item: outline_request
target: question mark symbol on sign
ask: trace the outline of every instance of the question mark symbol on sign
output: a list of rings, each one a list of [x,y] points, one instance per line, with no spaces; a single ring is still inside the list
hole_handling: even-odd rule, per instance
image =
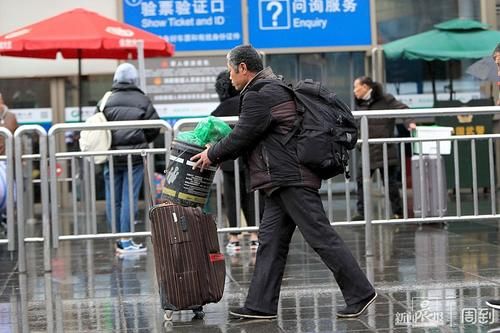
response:
[[[281,13],[283,9],[283,8],[282,4],[278,1],[271,1],[267,4],[266,9],[267,11],[271,11],[273,7],[275,10],[273,14],[272,15],[272,23],[273,27],[276,27],[278,24],[277,19],[278,17]]]

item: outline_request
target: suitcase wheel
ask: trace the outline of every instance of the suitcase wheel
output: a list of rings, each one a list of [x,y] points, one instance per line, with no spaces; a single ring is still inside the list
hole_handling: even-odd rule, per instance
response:
[[[195,309],[193,309],[193,312],[195,316],[194,315],[194,319],[203,319],[205,315],[205,312],[203,311],[203,307],[200,306],[199,308]]]
[[[166,321],[171,321],[173,316],[173,311],[169,310],[165,310],[164,315],[165,322]]]
[[[171,321],[164,321],[163,325],[164,329],[164,332],[173,332],[174,326],[173,327],[173,322]]]

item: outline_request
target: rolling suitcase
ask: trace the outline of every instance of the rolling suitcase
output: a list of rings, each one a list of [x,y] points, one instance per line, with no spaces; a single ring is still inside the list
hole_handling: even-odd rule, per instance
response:
[[[425,202],[425,217],[433,217],[445,215],[447,211],[447,186],[444,161],[442,156],[438,159],[437,155],[422,155],[423,168],[421,171],[420,166],[419,155],[412,156],[412,176],[413,198],[413,206],[415,217],[422,217],[422,191]],[[438,176],[438,164],[441,164],[441,174]],[[422,170],[423,176],[423,186],[422,188],[420,177]],[[441,181],[441,187],[437,186]]]
[[[170,202],[166,202],[152,207],[149,212],[152,229],[152,240],[161,305],[165,311],[164,320],[171,320],[173,311],[186,310],[193,310],[197,318],[204,318],[203,305],[208,303],[217,302],[222,298],[225,281],[225,267],[224,256],[220,251],[217,232],[217,227],[213,216],[202,212],[201,208],[185,207]]]

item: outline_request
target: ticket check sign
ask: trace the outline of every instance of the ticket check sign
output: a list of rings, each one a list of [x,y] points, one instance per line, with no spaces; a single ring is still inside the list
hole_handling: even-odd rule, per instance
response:
[[[241,12],[241,1],[237,0],[123,0],[124,22],[158,35],[175,45],[175,51],[199,51],[228,50],[243,43]]]
[[[248,0],[249,41],[254,47],[270,49],[277,48],[322,47],[371,46],[370,0]]]

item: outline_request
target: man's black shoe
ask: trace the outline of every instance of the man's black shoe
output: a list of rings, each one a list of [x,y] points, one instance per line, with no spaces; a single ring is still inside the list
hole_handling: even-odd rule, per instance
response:
[[[342,318],[354,318],[360,316],[372,302],[376,299],[377,295],[376,291],[374,293],[365,299],[357,303],[350,305],[348,305],[343,309],[337,312],[337,317]]]
[[[242,308],[233,309],[229,311],[229,314],[234,317],[246,319],[273,319],[277,318],[277,314],[272,314],[251,310],[244,307],[240,307]]]

